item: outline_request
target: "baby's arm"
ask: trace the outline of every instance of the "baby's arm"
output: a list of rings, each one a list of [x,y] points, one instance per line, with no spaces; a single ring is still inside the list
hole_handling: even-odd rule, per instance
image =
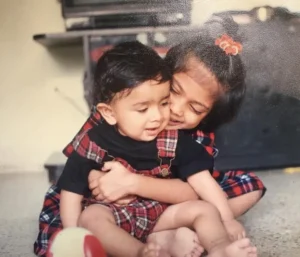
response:
[[[81,203],[83,196],[67,191],[63,190],[61,191],[60,206],[60,212],[62,223],[64,228],[73,227],[77,227],[77,225],[78,219],[81,213]]]
[[[89,172],[94,166],[94,161],[87,159],[74,152],[69,157],[64,168],[63,172],[58,181],[57,185],[61,189],[60,208],[60,213],[63,227],[76,227],[78,219],[81,213],[81,202],[85,193],[88,192],[88,182],[87,180]]]

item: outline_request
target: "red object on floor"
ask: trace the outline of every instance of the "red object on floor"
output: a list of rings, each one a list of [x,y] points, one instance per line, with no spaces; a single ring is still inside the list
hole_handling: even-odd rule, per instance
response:
[[[105,257],[107,256],[102,246],[99,241],[95,236],[91,235],[86,235],[84,239],[84,252],[85,256],[83,257]]]
[[[107,257],[106,253],[105,253],[104,249],[98,239],[89,231],[85,229],[81,228],[73,227],[74,228],[69,228],[61,230],[52,235],[51,239],[49,241],[48,249],[45,257]]]
[[[48,248],[46,253],[46,257],[54,257],[53,252],[52,254],[51,249],[53,242],[55,239],[57,235],[61,230],[59,230],[55,232],[51,237],[49,241]]]

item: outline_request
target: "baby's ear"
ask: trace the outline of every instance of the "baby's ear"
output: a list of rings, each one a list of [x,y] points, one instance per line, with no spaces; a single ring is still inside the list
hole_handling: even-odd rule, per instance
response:
[[[96,107],[98,112],[100,113],[102,118],[105,119],[106,122],[111,125],[116,125],[117,121],[116,120],[112,109],[110,105],[108,104],[103,103],[99,103]]]

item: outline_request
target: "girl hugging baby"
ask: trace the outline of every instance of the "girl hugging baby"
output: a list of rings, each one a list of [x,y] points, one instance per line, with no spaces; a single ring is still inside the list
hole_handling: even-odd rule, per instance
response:
[[[246,237],[244,227],[235,219],[254,205],[266,191],[261,181],[253,173],[233,172],[221,173],[213,170],[214,162],[210,145],[204,146],[206,141],[213,138],[203,138],[203,131],[211,131],[223,123],[230,121],[236,114],[243,98],[245,73],[240,57],[241,45],[225,34],[215,39],[205,34],[173,47],[163,61],[152,49],[137,42],[122,43],[104,53],[98,62],[95,74],[94,93],[94,108],[91,116],[73,140],[64,150],[69,159],[57,184],[50,187],[46,195],[43,209],[40,215],[40,232],[34,246],[36,255],[45,256],[50,236],[59,229],[80,226],[88,229],[99,239],[108,254],[112,256],[200,256],[204,248],[210,257],[257,257],[256,249]],[[129,203],[121,204],[122,197],[134,196]],[[184,248],[186,240],[194,241],[192,249]]]

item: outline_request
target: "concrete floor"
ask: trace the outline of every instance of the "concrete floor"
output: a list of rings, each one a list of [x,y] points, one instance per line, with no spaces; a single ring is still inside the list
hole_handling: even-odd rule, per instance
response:
[[[242,219],[249,231],[249,235],[257,246],[259,250],[259,257],[300,257],[300,173],[288,174],[278,171],[260,172],[258,174],[263,180],[268,188],[268,192],[262,201],[252,210],[245,215]],[[1,204],[0,215],[0,257],[33,257],[32,250],[32,245],[35,239],[37,231],[37,219],[41,206],[44,194],[48,186],[47,178],[45,174],[30,174],[26,175],[0,175],[0,200]]]

